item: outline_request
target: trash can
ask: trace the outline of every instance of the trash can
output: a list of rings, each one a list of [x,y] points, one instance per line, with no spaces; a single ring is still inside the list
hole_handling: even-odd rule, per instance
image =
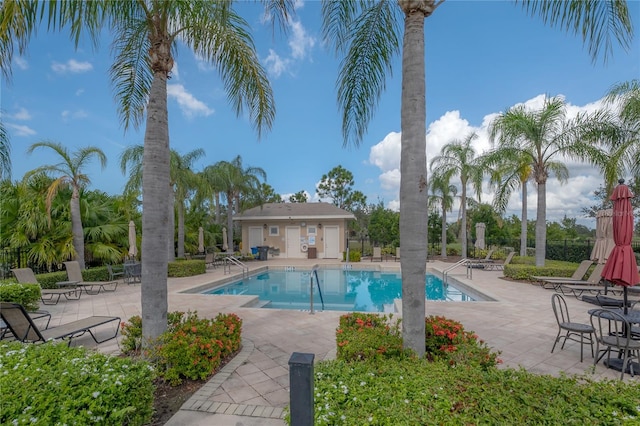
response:
[[[258,260],[265,261],[267,260],[269,246],[257,246],[258,252],[259,255]]]
[[[255,257],[258,256],[259,252],[258,253],[258,248],[256,247],[251,247],[250,250],[251,250],[251,254]]]
[[[317,255],[317,248],[315,247],[308,247],[307,253],[308,255],[308,259],[316,259]]]

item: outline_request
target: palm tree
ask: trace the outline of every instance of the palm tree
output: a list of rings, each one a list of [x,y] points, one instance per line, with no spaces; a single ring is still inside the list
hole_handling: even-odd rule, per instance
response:
[[[239,155],[230,162],[221,161],[212,166],[208,166],[205,170],[206,177],[213,187],[225,194],[227,202],[227,228],[229,231],[227,234],[227,245],[231,251],[233,248],[233,213],[239,213],[241,208],[240,201],[241,195],[257,191],[261,186],[260,178],[266,179],[266,173],[262,168],[249,166],[244,167],[242,163],[242,157]]]
[[[184,246],[185,242],[185,203],[191,192],[195,190],[200,186],[202,181],[196,173],[191,170],[194,162],[205,154],[204,149],[196,149],[182,156],[172,149],[171,156],[171,185],[173,190],[178,219],[177,256],[183,258],[185,254]]]
[[[431,189],[431,193],[429,200],[430,205],[437,203],[439,203],[442,214],[441,239],[441,257],[446,260],[447,254],[447,223],[446,219],[447,215],[447,211],[451,211],[453,207],[453,202],[457,192],[456,186],[449,183],[449,181],[444,177],[441,176],[437,177],[432,177],[429,183]]]
[[[508,149],[498,149],[490,151],[482,156],[481,161],[487,171],[488,169],[491,175],[490,184],[495,190],[493,202],[494,209],[499,213],[504,213],[508,204],[511,194],[520,187],[521,194],[521,221],[520,244],[520,256],[526,256],[527,242],[527,182],[533,179],[531,163],[527,157],[518,152]]]
[[[461,183],[461,219],[460,236],[462,247],[462,257],[466,258],[468,250],[467,209],[468,200],[467,197],[467,185],[471,184],[479,200],[480,198],[484,169],[472,146],[472,142],[478,137],[475,132],[471,132],[462,140],[454,139],[442,147],[441,154],[433,158],[429,164],[435,178],[449,182],[453,176],[459,176]]]
[[[48,214],[50,217],[52,202],[61,188],[70,187],[71,191],[70,208],[71,224],[75,257],[83,270],[85,265],[84,235],[80,206],[80,191],[90,183],[89,176],[84,173],[84,169],[95,156],[99,159],[103,170],[106,166],[107,158],[100,148],[90,146],[85,148],[81,148],[72,155],[59,143],[44,141],[31,145],[27,152],[31,153],[38,148],[47,148],[53,151],[62,160],[59,164],[41,166],[25,174],[25,179],[41,173],[57,175],[47,190],[46,202]]]
[[[246,109],[258,136],[271,127],[275,116],[274,96],[265,71],[260,64],[250,32],[249,24],[236,13],[233,1],[218,1],[142,0],[118,2],[72,0],[64,2],[2,2],[0,10],[0,66],[6,79],[10,77],[13,51],[17,47],[20,53],[25,53],[31,36],[46,17],[52,31],[68,28],[76,45],[86,32],[96,44],[103,29],[107,27],[114,36],[113,50],[115,57],[110,73],[120,116],[125,130],[132,126],[137,128],[145,121],[143,169],[142,272],[142,328],[145,344],[158,337],[167,328],[167,277],[168,263],[165,255],[168,237],[166,201],[169,197],[170,159],[167,101],[167,81],[170,77],[179,43],[218,69],[233,109],[239,115]],[[271,18],[283,24],[294,9],[291,0],[265,0]]]
[[[605,176],[606,186],[608,190],[616,183],[622,170],[626,170],[637,179],[640,179],[640,141],[640,80],[636,79],[630,81],[616,84],[610,90],[606,98],[607,107],[617,106],[617,116],[612,118],[614,130],[613,137],[609,139],[611,158],[603,172]]]
[[[562,157],[585,161],[604,167],[608,158],[606,154],[590,141],[589,135],[596,134],[602,129],[607,127],[606,114],[599,112],[590,115],[580,114],[572,120],[566,117],[567,109],[564,99],[557,97],[545,98],[542,109],[533,111],[522,105],[514,106],[494,119],[489,128],[490,139],[498,144],[498,148],[508,157],[520,158],[529,163],[537,188],[536,249],[536,266],[544,266],[546,250],[546,183],[550,174],[555,175],[561,183],[568,179],[568,170],[560,158]]]
[[[11,171],[12,167],[10,155],[11,149],[9,137],[4,126],[2,119],[2,115],[0,112],[0,179],[11,179]]]
[[[329,1],[323,2],[323,36],[344,58],[338,76],[338,100],[341,111],[344,143],[358,145],[362,140],[385,86],[385,77],[392,72],[392,66],[395,56],[402,52],[401,138],[400,237],[402,242],[403,322],[403,345],[420,355],[424,354],[424,314],[424,278],[426,270],[425,260],[427,252],[427,215],[423,213],[427,203],[427,180],[425,140],[426,128],[424,22],[445,0],[351,1]],[[591,57],[595,60],[603,49],[605,61],[612,48],[614,38],[627,48],[632,40],[632,26],[625,1],[610,0],[606,1],[596,0],[541,1],[521,0],[522,7],[532,15],[540,15],[545,22],[580,35],[586,43]]]

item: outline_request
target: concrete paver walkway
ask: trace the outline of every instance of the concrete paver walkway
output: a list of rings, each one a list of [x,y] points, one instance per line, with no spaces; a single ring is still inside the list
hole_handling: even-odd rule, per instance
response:
[[[167,425],[284,425],[283,415],[289,402],[289,383],[288,362],[292,352],[313,353],[316,361],[333,358],[335,354],[335,330],[342,312],[331,311],[317,312],[252,308],[242,307],[251,299],[245,296],[215,296],[183,292],[228,277],[219,267],[197,277],[169,279],[169,311],[197,311],[199,316],[213,317],[220,312],[234,312],[243,319],[243,348],[240,354],[188,400]],[[502,279],[502,271],[474,270],[472,280],[465,277],[464,268],[452,271],[455,280],[491,297],[495,301],[463,302],[426,302],[426,315],[442,315],[462,322],[467,330],[473,330],[493,348],[499,350],[505,367],[523,367],[530,371],[542,374],[584,374],[594,378],[618,378],[620,373],[598,364],[595,369],[585,347],[585,360],[581,364],[579,344],[569,341],[563,350],[550,351],[558,330],[550,303],[553,291],[529,284],[512,282]],[[140,284],[120,284],[116,292],[91,296],[83,295],[79,301],[62,301],[57,305],[46,307],[52,314],[51,326],[91,315],[118,315],[124,320],[141,313]],[[251,270],[267,267],[298,266],[318,264],[336,264],[335,260],[270,260],[247,262]],[[589,322],[587,310],[595,307],[568,295],[567,302],[574,321]],[[99,350],[108,353],[119,353],[118,341],[113,340],[99,345]],[[438,273],[449,267],[450,263],[435,261],[427,264],[428,268]],[[399,270],[400,262],[375,263],[384,269]],[[90,338],[77,338],[76,344],[95,346]],[[638,376],[631,378],[625,374],[625,380],[638,380]]]

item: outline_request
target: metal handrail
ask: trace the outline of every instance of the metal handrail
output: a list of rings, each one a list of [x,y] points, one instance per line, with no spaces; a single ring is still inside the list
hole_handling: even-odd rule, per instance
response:
[[[463,258],[451,266],[447,268],[443,271],[443,281],[446,286],[447,284],[447,277],[450,271],[451,271],[460,266],[465,265],[466,265],[466,274],[467,278],[472,279],[472,268],[470,267],[471,263],[471,261],[467,258]]]
[[[224,258],[224,262],[223,267],[224,274],[231,273],[231,266],[235,265],[241,268],[242,270],[243,277],[249,273],[249,267],[234,256],[229,255]]]
[[[318,268],[318,266],[314,266],[310,274],[310,314],[314,314],[313,295],[313,277],[315,276],[319,294],[322,305],[322,309],[324,310],[324,302],[320,286],[320,284],[317,272]]]

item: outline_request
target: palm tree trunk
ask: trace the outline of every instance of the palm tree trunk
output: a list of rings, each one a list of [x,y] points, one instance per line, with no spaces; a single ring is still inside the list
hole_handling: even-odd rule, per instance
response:
[[[233,237],[234,232],[233,231],[233,210],[234,198],[232,194],[227,194],[228,203],[227,220],[227,231],[228,229],[227,238],[227,244],[228,248],[227,251],[234,252]]]
[[[215,203],[215,223],[217,224],[221,224],[221,209],[220,198],[220,194],[219,192],[215,192],[215,199],[214,197]]]
[[[184,216],[184,202],[180,201],[177,203],[178,225],[178,234],[177,239],[178,237],[177,245],[178,243],[177,252],[177,258],[184,258],[185,254],[184,244],[185,242]]]
[[[158,208],[158,206],[166,206],[170,200],[169,181],[170,160],[168,122],[166,74],[161,71],[156,71],[152,82],[147,109],[147,119],[144,143],[143,166],[143,201],[142,230],[142,271],[141,296],[143,345],[149,345],[166,330],[168,305],[167,290],[167,279],[168,265],[166,251],[170,221],[168,208]]]
[[[442,219],[441,242],[441,257],[444,259],[448,258],[447,257],[447,230],[446,225],[447,227],[446,216],[446,209],[443,201],[442,210]],[[444,198],[444,193],[443,196]]]
[[[414,351],[419,358],[425,355],[425,282],[427,247],[427,177],[425,144],[426,126],[424,27],[424,13],[414,10],[405,12],[405,25],[402,60],[401,141],[400,227],[402,283],[402,307],[403,317],[402,324],[403,346]]]
[[[522,201],[521,224],[521,241],[520,256],[526,256],[527,242],[527,185],[526,181],[522,183]]]
[[[466,180],[462,180],[461,197],[461,229],[459,233],[461,241],[461,252],[462,258],[466,258],[468,253],[467,242],[467,223],[466,200]]]
[[[85,268],[84,238],[79,198],[79,191],[77,187],[73,187],[71,200],[70,201],[70,211],[72,230],[73,245],[76,252],[76,256],[75,258],[78,262],[81,269]]]
[[[546,251],[546,182],[538,183],[537,196],[537,207],[536,230],[536,236],[535,261],[537,267],[543,267],[545,263]]]
[[[173,189],[173,185],[169,185],[168,196],[167,211],[168,219],[167,231],[168,233],[166,243],[166,249],[167,251],[166,256],[168,262],[173,262],[175,259],[175,241],[174,237],[175,233],[175,195]]]

